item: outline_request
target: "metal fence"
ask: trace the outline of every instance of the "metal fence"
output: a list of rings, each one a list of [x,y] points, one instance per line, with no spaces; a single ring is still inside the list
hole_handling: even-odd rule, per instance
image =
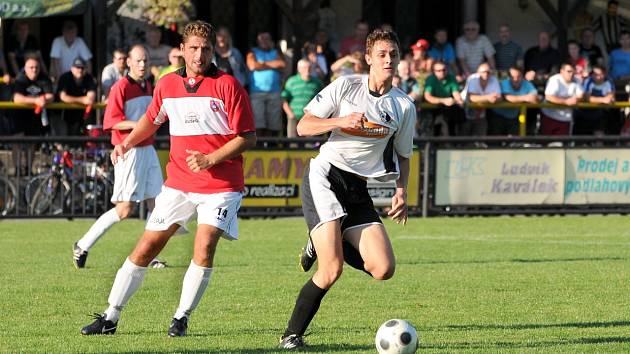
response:
[[[96,217],[113,206],[110,201],[113,186],[113,168],[109,159],[111,148],[106,137],[96,138],[83,137],[63,138],[1,137],[4,149],[0,150],[0,214],[2,218],[63,218]],[[411,214],[424,217],[451,215],[556,214],[623,213],[630,212],[628,204],[559,205],[436,205],[436,156],[439,151],[462,150],[481,152],[507,149],[529,151],[552,148],[561,149],[629,149],[630,137],[622,136],[601,137],[485,137],[481,138],[459,137],[440,137],[419,139],[415,140],[416,148],[420,151],[419,174],[409,177],[418,179],[420,187],[418,193],[419,206],[411,209]],[[258,150],[316,149],[323,139],[270,139],[260,138]],[[302,215],[299,206],[268,206],[264,207],[243,207],[240,214],[245,217],[276,217]],[[168,144],[168,137],[157,137],[156,144]],[[15,150],[19,158],[15,164],[11,161]]]
[[[110,146],[108,137],[34,137],[0,136],[0,218],[26,218],[53,217],[62,218],[95,217],[112,207],[110,201],[113,185],[113,168],[109,159]],[[421,187],[418,195],[421,205],[411,210],[412,214],[421,216],[446,215],[544,214],[569,213],[626,213],[628,205],[609,205],[601,204],[589,206],[543,205],[491,205],[439,206],[435,204],[435,184],[436,152],[445,149],[536,149],[545,147],[550,143],[559,143],[566,147],[583,146],[594,149],[605,147],[626,147],[630,142],[630,137],[620,136],[590,137],[544,137],[536,136],[504,137],[432,137],[415,140],[416,147],[421,153],[419,174],[410,178],[418,178]],[[259,138],[258,149],[315,149],[324,139],[279,139]],[[301,215],[300,207],[247,207],[242,209],[241,216],[269,217]],[[521,133],[525,132],[527,108],[567,108],[563,106],[544,103],[529,104],[499,103],[490,105],[484,104],[472,104],[465,106],[472,108],[518,108],[520,113]],[[630,108],[630,102],[619,102],[612,105],[581,103],[575,108]],[[85,109],[85,106],[61,103],[55,103],[46,107],[50,109]],[[30,106],[0,101],[0,109],[26,108]],[[158,137],[155,143],[163,148],[168,147],[168,137]],[[428,104],[419,104],[422,109],[432,109],[440,106]],[[101,109],[103,104],[96,104]]]

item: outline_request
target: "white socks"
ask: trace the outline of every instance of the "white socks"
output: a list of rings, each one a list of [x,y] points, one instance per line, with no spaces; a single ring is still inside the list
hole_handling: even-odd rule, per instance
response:
[[[175,313],[174,318],[179,319],[183,317],[189,317],[191,313],[197,306],[209,282],[213,269],[199,266],[197,265],[191,260],[190,265],[184,277],[182,289],[179,306]]]
[[[105,312],[106,319],[113,322],[118,322],[121,311],[131,297],[142,284],[147,268],[138,266],[133,263],[127,258],[122,266],[118,271],[108,299],[109,306]],[[179,305],[175,313],[174,318],[180,319],[183,317],[189,317],[192,311],[196,308],[200,301],[210,280],[213,269],[199,266],[192,261],[184,277]]]
[[[142,283],[147,269],[147,267],[141,267],[134,264],[127,258],[122,266],[118,271],[108,299],[110,305],[106,311],[105,310],[106,319],[113,322],[117,322],[120,316],[120,312]]]
[[[88,231],[76,244],[83,250],[88,251],[109,228],[120,220],[115,208],[113,208],[101,215],[95,222]]]

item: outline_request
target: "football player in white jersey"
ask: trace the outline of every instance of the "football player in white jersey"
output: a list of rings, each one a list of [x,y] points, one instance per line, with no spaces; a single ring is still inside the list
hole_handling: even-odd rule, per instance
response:
[[[286,330],[278,347],[288,350],[304,346],[303,335],[318,309],[325,294],[341,275],[344,261],[381,281],[393,277],[395,266],[394,253],[386,231],[368,193],[367,178],[371,177],[382,181],[395,180],[397,188],[388,215],[397,223],[407,223],[407,184],[409,172],[409,159],[412,154],[415,119],[415,106],[403,91],[391,85],[400,58],[399,43],[396,33],[377,29],[367,37],[365,58],[370,68],[368,75],[356,75],[339,78],[322,90],[305,108],[305,115],[297,126],[298,135],[309,136],[331,133],[327,142],[321,147],[319,155],[311,161],[304,175],[301,194],[303,211],[309,231],[309,239],[301,258],[302,269],[306,272],[318,258],[318,269],[301,289]]]

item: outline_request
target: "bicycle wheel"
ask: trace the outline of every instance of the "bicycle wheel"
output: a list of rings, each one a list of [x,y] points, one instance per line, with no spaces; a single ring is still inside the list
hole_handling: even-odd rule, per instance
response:
[[[62,199],[64,198],[63,184],[59,180],[57,176],[51,175],[38,185],[33,195],[31,202],[29,206],[29,210],[32,215],[54,214],[54,215],[63,213]]]
[[[0,215],[5,216],[11,213],[15,209],[16,203],[16,197],[17,195],[15,186],[8,179],[4,177],[0,177]]]
[[[53,174],[50,172],[46,172],[33,177],[26,183],[25,190],[25,195],[26,205],[30,205],[30,204],[33,199],[34,194],[39,186],[43,183],[47,182],[48,178]]]

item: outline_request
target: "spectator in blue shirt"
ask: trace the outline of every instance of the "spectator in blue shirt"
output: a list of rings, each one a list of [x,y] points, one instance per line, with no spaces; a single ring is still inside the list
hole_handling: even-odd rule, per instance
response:
[[[622,80],[630,78],[630,32],[626,31],[622,31],[620,37],[620,43],[621,47],[614,50],[609,54],[610,76],[615,80]]]
[[[585,80],[583,85],[585,102],[607,105],[614,103],[615,99],[615,86],[607,77],[606,69],[602,66],[598,65],[594,65],[590,76]],[[573,135],[590,135],[603,136],[606,128],[606,124],[611,113],[608,109],[577,109],[575,113],[573,131]]]
[[[512,103],[538,103],[537,91],[532,83],[523,79],[523,75],[522,70],[518,67],[511,67],[508,71],[508,77],[500,82],[501,92],[505,100]],[[495,109],[495,115],[489,115],[489,135],[519,135],[518,109]]]
[[[435,32],[434,37],[435,41],[433,45],[428,52],[428,56],[433,59],[434,62],[440,61],[445,63],[447,65],[448,73],[453,75],[457,75],[458,73],[456,62],[456,57],[454,48],[448,41],[448,33],[446,28],[438,28]]]

